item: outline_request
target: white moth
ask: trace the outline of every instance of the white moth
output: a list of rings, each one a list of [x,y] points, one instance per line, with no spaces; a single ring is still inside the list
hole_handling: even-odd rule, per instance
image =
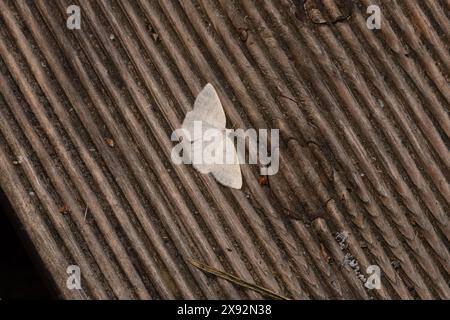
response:
[[[211,173],[218,182],[225,186],[237,189],[242,188],[242,177],[239,162],[234,144],[233,138],[226,129],[226,117],[221,103],[216,91],[212,85],[208,83],[201,91],[196,98],[193,110],[187,113],[183,122],[181,129],[188,133],[187,135],[190,145],[190,151],[186,155],[188,159],[194,166],[197,170],[203,174]],[[196,157],[200,155],[200,160]]]

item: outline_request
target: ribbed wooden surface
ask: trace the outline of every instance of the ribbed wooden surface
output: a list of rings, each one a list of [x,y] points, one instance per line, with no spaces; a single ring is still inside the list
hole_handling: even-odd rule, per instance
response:
[[[12,203],[19,220],[63,299],[262,298],[259,294],[200,271],[189,263],[190,258],[293,299],[377,299],[450,298],[449,148],[450,0],[343,1],[322,0],[319,10],[325,23],[313,23],[310,10],[318,1],[269,0],[95,1],[0,0],[0,185]],[[179,127],[197,94],[208,81],[215,86],[223,103],[229,128],[280,128],[281,140],[280,171],[261,186],[256,165],[241,165],[244,182],[242,191],[222,187],[212,177],[200,174],[190,165],[175,166],[170,159],[172,131]],[[345,261],[351,253],[364,275],[367,266],[377,264],[383,273],[381,290],[367,290],[355,271]],[[382,30],[369,30],[366,26],[366,7],[376,2],[382,10]],[[67,265],[80,265],[83,290],[66,289]],[[66,29],[67,8],[71,3],[81,6],[81,30]],[[348,232],[348,239],[340,246],[338,233]],[[352,13],[347,19],[341,19],[347,9]]]

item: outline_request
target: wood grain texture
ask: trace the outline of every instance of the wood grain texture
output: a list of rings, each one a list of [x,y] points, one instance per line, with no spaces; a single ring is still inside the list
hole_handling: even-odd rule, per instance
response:
[[[219,299],[264,298],[256,292],[203,272],[191,264],[192,260],[290,299],[450,299],[450,171],[450,88],[450,7],[447,1],[376,1],[382,10],[382,30],[368,30],[366,8],[375,1],[348,1],[351,14],[343,20],[342,6],[334,0],[320,0],[318,23],[312,22],[300,0],[230,1],[226,0],[148,1],[114,0],[0,1],[0,186],[8,197],[25,232],[62,299]],[[208,175],[202,175],[188,165],[175,166],[171,161],[171,132],[180,126],[198,93],[207,82],[214,84],[223,105],[229,128],[280,129],[280,171],[260,185],[257,165],[242,165],[243,190],[226,189]],[[367,290],[356,272],[344,262],[351,255],[362,271],[376,263],[383,273],[381,290]],[[66,267],[73,264],[81,266],[83,290],[66,289]],[[81,6],[81,30],[66,29],[67,8],[71,3]],[[336,239],[343,231],[348,235],[343,246]]]

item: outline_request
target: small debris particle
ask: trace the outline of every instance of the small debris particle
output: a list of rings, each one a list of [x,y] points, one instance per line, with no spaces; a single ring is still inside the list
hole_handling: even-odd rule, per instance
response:
[[[304,9],[307,15],[312,22],[316,24],[332,24],[344,21],[350,18],[352,14],[351,5],[351,1],[339,1],[338,4],[339,10],[344,13],[329,19],[325,19],[321,11],[317,6],[319,1],[305,0],[303,3]]]
[[[391,262],[391,264],[396,271],[400,266],[400,262],[397,260],[395,260]]]
[[[258,181],[261,186],[268,185],[268,177],[266,176],[259,176]]]
[[[346,253],[344,257],[344,259],[341,264],[341,266],[349,266],[355,273],[360,280],[365,283],[366,281],[366,277],[361,273],[359,264],[355,257],[351,254],[350,253]]]
[[[110,34],[109,38],[112,42],[115,38],[114,34]]]
[[[23,160],[22,156],[18,156],[17,159],[12,162],[14,165],[20,165],[23,161]]]
[[[344,230],[345,231],[339,232],[338,231],[335,237],[335,238],[338,243],[341,250],[346,249],[347,247],[346,241],[347,241],[349,234],[349,232]]]
[[[240,28],[239,31],[239,37],[241,41],[246,42],[248,38],[248,33],[247,29],[243,28]]]
[[[153,32],[152,35],[153,40],[156,42],[158,41],[159,37],[159,35],[157,33]]]
[[[114,147],[115,144],[113,139],[109,138],[106,138],[105,141],[111,148]]]
[[[309,13],[312,21],[317,24],[323,24],[327,22],[323,17],[321,13],[318,9],[314,8],[312,8]]]
[[[59,208],[59,212],[62,214],[69,214],[71,212],[69,207],[66,205],[63,206]]]

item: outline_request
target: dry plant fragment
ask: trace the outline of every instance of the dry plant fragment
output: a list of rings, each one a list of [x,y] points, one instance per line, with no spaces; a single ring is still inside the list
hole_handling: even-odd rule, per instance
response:
[[[261,295],[269,297],[273,299],[282,300],[290,300],[290,299],[280,295],[270,290],[252,283],[248,282],[228,273],[221,271],[194,260],[189,260],[190,263],[197,268],[205,272],[216,276],[229,281],[242,287],[252,290],[261,294]]]

